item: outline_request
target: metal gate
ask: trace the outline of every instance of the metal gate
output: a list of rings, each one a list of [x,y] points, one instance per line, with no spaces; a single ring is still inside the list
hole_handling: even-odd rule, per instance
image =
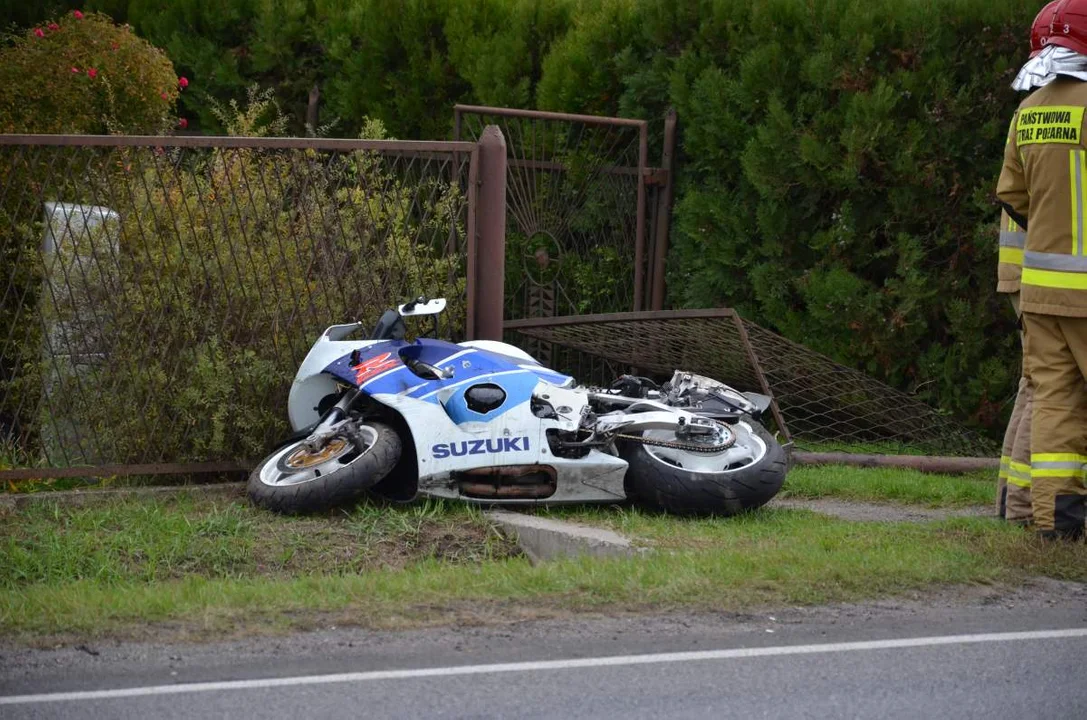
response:
[[[507,143],[507,202],[505,278],[505,320],[662,308],[664,300],[664,273],[672,172],[648,166],[648,123],[644,120],[567,114],[504,108],[457,105],[455,109],[455,139],[478,139],[484,126],[500,126]],[[663,165],[670,164],[674,143],[675,115],[671,113],[665,123]]]

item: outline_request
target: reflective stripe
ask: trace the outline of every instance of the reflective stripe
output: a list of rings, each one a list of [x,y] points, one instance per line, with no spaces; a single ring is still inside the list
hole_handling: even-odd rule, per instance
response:
[[[999,243],[1001,247],[1025,248],[1027,234],[1019,230],[1009,230],[1001,230]],[[1013,225],[1015,221],[1011,221]]]
[[[1008,481],[1021,487],[1030,487],[1031,469],[1030,465],[1023,463],[1018,463],[1013,461],[1009,463],[1007,474]]]
[[[1033,469],[1031,475],[1032,479],[1040,477],[1049,478],[1081,478],[1087,476],[1083,468],[1074,470],[1070,469]]]
[[[1070,201],[1071,215],[1072,247],[1071,254],[1075,255],[1078,240],[1079,222],[1078,212],[1079,208],[1078,201],[1079,195],[1076,179],[1077,181],[1078,151],[1072,150],[1069,154]]]
[[[1076,462],[1087,463],[1087,455],[1076,453],[1032,453],[1031,458],[1031,463],[1042,462]]]
[[[1023,256],[1024,267],[1044,270],[1048,270],[1087,273],[1087,257],[1069,255],[1058,253],[1046,253],[1034,251],[1024,251]]]
[[[1079,192],[1077,199],[1077,214],[1079,226],[1078,233],[1078,242],[1074,253],[1079,256],[1084,256],[1084,198],[1087,187],[1085,187],[1084,178],[1087,173],[1084,168],[1087,167],[1087,154],[1082,149],[1075,152],[1078,158],[1076,179]]]
[[[1038,287],[1073,290],[1087,290],[1087,273],[1076,273],[1052,271],[1029,268],[1024,268],[1021,280],[1022,284]]]
[[[1074,461],[1063,462],[1061,461],[1032,461],[1032,470],[1045,469],[1083,469],[1084,462]]]
[[[999,263],[1020,266],[1024,265],[1024,251],[1013,247],[1000,247],[998,259]]]
[[[1073,244],[1071,254],[1083,256],[1084,213],[1084,150],[1072,150],[1070,154],[1070,166],[1071,196]]]
[[[1031,466],[1026,463],[1017,462],[1009,459],[1006,483],[1022,488],[1031,488]]]
[[[1009,459],[1008,464],[1008,477],[1007,481],[1009,485],[1013,485],[1017,487],[1030,487],[1030,465],[1025,462],[1019,462]]]
[[[1032,454],[1031,471],[1031,477],[1064,478],[1076,478],[1083,477],[1087,471],[1085,467],[1087,457],[1074,453],[1042,453]]]

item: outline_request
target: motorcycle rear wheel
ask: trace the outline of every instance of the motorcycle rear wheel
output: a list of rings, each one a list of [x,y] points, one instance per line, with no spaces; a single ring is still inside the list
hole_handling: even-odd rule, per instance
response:
[[[308,439],[297,440],[280,447],[260,463],[250,474],[247,487],[248,496],[255,505],[284,514],[295,514],[327,510],[357,500],[364,492],[378,483],[396,466],[402,451],[401,440],[393,428],[379,422],[361,421],[357,424],[358,432],[353,438],[346,435],[338,435],[330,439],[316,453],[305,446]]]
[[[629,465],[625,481],[627,494],[637,503],[648,508],[683,515],[707,515],[728,516],[755,509],[765,504],[781,490],[787,471],[785,450],[768,431],[753,419],[745,418],[730,426],[736,434],[736,442],[729,450],[718,453],[697,453],[653,446],[631,441],[620,443],[619,454]],[[642,435],[659,440],[676,440],[668,431],[650,431]]]

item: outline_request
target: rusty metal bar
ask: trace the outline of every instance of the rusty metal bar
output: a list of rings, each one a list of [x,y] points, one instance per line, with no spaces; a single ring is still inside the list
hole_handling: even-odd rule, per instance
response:
[[[999,458],[955,457],[886,455],[873,455],[837,453],[792,452],[792,460],[799,465],[841,465],[866,468],[902,468],[934,473],[955,474],[984,471],[998,470],[1000,463]]]
[[[664,305],[665,285],[665,267],[668,249],[672,207],[675,179],[674,155],[676,138],[676,110],[670,109],[665,119],[663,148],[661,162],[661,166],[667,173],[665,184],[657,197],[657,207],[656,224],[653,247],[654,253],[651,277],[652,281],[651,310],[662,310]]]
[[[634,311],[642,310],[644,305],[645,277],[646,270],[645,266],[646,196],[646,173],[648,158],[648,124],[642,124],[640,128],[638,166],[639,170],[637,195],[635,243]]]
[[[100,477],[148,475],[211,474],[241,472],[248,472],[249,468],[235,462],[206,462],[202,463],[115,464],[78,467],[50,468],[26,468],[0,471],[0,481],[8,481],[84,477]]]
[[[646,311],[555,317],[529,318],[504,322],[505,330],[515,330],[560,326],[653,320],[697,319],[712,318],[731,318],[737,314],[730,308],[719,308],[715,309],[705,309],[662,311]]]
[[[245,148],[269,150],[282,149],[305,149],[339,151],[352,151],[363,150],[394,154],[401,152],[406,154],[433,153],[444,159],[451,152],[470,152],[475,144],[468,142],[298,138],[237,137],[225,136],[124,136],[0,134],[0,146],[21,146],[130,147],[224,148]]]
[[[480,173],[480,188],[477,198],[477,225],[479,234],[476,249],[477,258],[475,263],[476,279],[475,311],[476,327],[475,338],[480,339],[502,340],[503,334],[505,257],[507,160],[506,141],[500,129],[493,125],[485,128],[479,143]]]
[[[771,413],[779,429],[787,442],[791,442],[792,439],[771,388],[763,371],[757,355],[751,343],[742,319],[738,314],[733,313],[733,320],[743,345],[749,362],[763,392],[771,398]]]
[[[496,107],[467,105],[457,104],[454,108],[455,113],[467,113],[485,115],[571,122],[579,122],[590,124],[636,127],[643,127],[647,125],[647,121],[643,120],[602,116],[584,115],[556,112],[528,110]]]
[[[656,173],[661,172],[660,168],[642,168],[628,166],[602,165],[596,170],[601,174],[635,176],[642,174],[646,179],[649,184],[654,178]],[[509,160],[509,165],[513,167],[535,170],[541,170],[559,172],[567,171],[568,167],[561,163],[552,161],[524,160],[514,157]]]
[[[465,328],[468,341],[477,339],[476,328],[476,318],[479,274],[478,247],[478,236],[479,176],[480,153],[478,143],[471,151],[467,195],[468,209],[467,227],[466,290],[467,299]]]
[[[85,507],[93,504],[137,500],[145,500],[176,497],[181,494],[197,492],[203,497],[244,497],[246,482],[227,481],[223,482],[105,488],[95,487],[82,489],[41,492],[17,492],[0,494],[0,506],[19,509],[47,504],[63,504],[67,507]]]

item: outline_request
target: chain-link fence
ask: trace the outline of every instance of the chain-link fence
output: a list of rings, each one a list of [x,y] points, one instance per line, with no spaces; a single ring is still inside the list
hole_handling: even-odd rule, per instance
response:
[[[421,293],[450,299],[443,335],[464,338],[467,307],[466,270],[470,226],[469,176],[476,154],[475,144],[260,138],[113,138],[4,136],[0,138],[0,469],[136,463],[178,463],[254,459],[286,431],[285,400],[295,370],[321,329],[331,324],[360,320],[370,327],[385,308]]]
[[[556,348],[559,368],[590,384],[609,383],[620,373],[635,372],[666,379],[678,368],[716,378],[744,391],[771,392],[777,405],[774,420],[785,437],[793,440],[799,449],[887,454],[925,454],[959,456],[991,456],[999,453],[996,444],[921,401],[740,318],[730,309],[631,313],[507,322],[511,335],[544,342]]]

